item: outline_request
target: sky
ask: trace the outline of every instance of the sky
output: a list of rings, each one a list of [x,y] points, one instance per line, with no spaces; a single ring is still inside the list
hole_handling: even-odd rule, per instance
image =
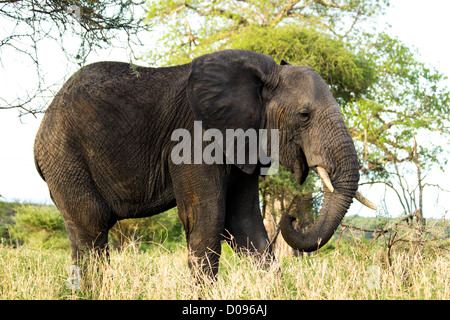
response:
[[[47,204],[51,202],[46,184],[40,177],[35,169],[33,157],[33,147],[34,139],[43,115],[29,115],[18,118],[18,110],[0,110],[0,190],[1,200],[40,203]],[[379,19],[376,23],[382,24],[387,23],[392,27],[387,31],[391,35],[396,36],[406,44],[418,50],[420,59],[440,72],[450,77],[450,42],[447,37],[450,30],[450,20],[447,15],[450,10],[450,0],[434,0],[425,2],[416,0],[393,0],[387,14]],[[1,55],[3,67],[0,71],[0,97],[10,97],[19,96],[31,88],[36,81],[27,71],[30,66],[25,65],[13,55],[7,56]],[[58,80],[68,73],[63,54],[58,54],[58,47],[49,42],[45,47],[49,54],[40,62],[44,65],[44,77],[51,78]],[[450,209],[450,193],[438,193],[436,189],[431,188],[425,191],[425,217],[435,217],[439,218]],[[108,60],[129,61],[128,52],[120,49],[110,49],[90,57],[90,62]],[[447,166],[445,174],[437,170],[430,172],[427,179],[431,182],[440,184],[445,190],[450,190],[450,166]],[[375,187],[371,189],[362,190],[375,202],[380,201],[384,194],[384,188]],[[350,214],[359,214],[365,216],[376,216],[375,212],[365,209],[355,202],[350,209]],[[450,80],[446,80],[446,84],[450,89]]]

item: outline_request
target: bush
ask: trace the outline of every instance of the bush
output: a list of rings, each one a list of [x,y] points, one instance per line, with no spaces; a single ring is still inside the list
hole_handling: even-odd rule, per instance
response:
[[[109,234],[109,242],[112,247],[121,248],[125,245],[131,242],[138,243],[140,248],[145,250],[151,245],[164,243],[165,247],[173,247],[173,243],[177,243],[184,242],[184,230],[180,220],[178,217],[177,209],[175,208],[148,218],[132,219],[127,219],[119,221],[111,230]]]
[[[0,202],[0,242],[6,244],[15,244],[13,245],[26,244],[34,248],[57,249],[69,249],[69,242],[63,219],[56,207],[52,205],[45,205],[10,203]],[[163,213],[148,218],[134,219],[128,219],[120,221],[112,228],[109,234],[109,243],[114,248],[122,248],[123,246],[132,242],[139,244],[140,249],[146,249],[151,246],[164,243],[164,247],[176,247],[180,242],[185,243],[184,230],[180,220],[179,220],[176,207]]]
[[[26,243],[33,247],[42,248],[65,249],[69,248],[69,243],[62,216],[54,206],[48,206],[24,204],[25,205],[20,205],[15,208],[16,214],[14,219],[16,223],[10,227],[10,234],[13,241],[18,240],[21,244]]]
[[[10,242],[10,230],[11,226],[15,224],[14,218],[15,212],[15,208],[17,204],[5,202],[0,202],[0,242],[6,242],[4,243]]]

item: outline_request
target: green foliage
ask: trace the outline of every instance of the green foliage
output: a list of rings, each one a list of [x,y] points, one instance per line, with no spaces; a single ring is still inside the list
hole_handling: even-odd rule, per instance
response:
[[[321,180],[314,174],[309,175],[302,186],[298,184],[293,175],[280,164],[279,171],[273,175],[268,175],[260,178],[259,188],[262,205],[263,216],[269,213],[273,215],[276,222],[280,217],[280,210],[304,220],[312,221],[318,215],[320,203],[319,199],[320,189],[320,185],[318,186],[317,181]],[[275,200],[280,206],[280,208],[275,208]]]
[[[383,14],[384,8],[388,5],[388,1],[370,1],[348,0],[342,1],[338,4],[331,1],[308,1],[266,0],[234,1],[228,0],[204,1],[200,0],[182,1],[150,0],[148,3],[147,22],[162,35],[159,40],[162,45],[150,52],[149,57],[157,65],[166,65],[172,63],[188,62],[194,57],[204,53],[228,47],[229,39],[236,37],[250,29],[257,27],[272,29],[290,24],[326,31],[338,37],[350,35],[357,22],[378,14]]]
[[[272,28],[257,26],[247,28],[242,32],[231,37],[229,43],[230,48],[238,48],[267,54],[273,57],[278,62],[284,59],[295,65],[305,65],[313,67],[325,80],[329,85],[335,97],[344,101],[349,101],[356,96],[363,94],[376,80],[376,71],[372,62],[363,55],[355,54],[343,41],[336,39],[317,30],[300,26],[296,24]]]
[[[393,171],[392,164],[415,161],[415,155],[414,151],[415,139],[419,134],[426,135],[437,133],[448,135],[450,131],[450,91],[442,85],[442,81],[447,78],[436,70],[428,68],[425,64],[419,61],[416,54],[397,39],[392,38],[385,34],[379,34],[367,40],[372,44],[366,49],[359,51],[371,61],[375,71],[378,76],[376,81],[360,96],[345,104],[343,111],[355,140],[361,142],[357,145],[360,152],[365,173],[369,173],[372,179],[389,179]],[[426,170],[437,164],[443,170],[443,165],[447,164],[447,160],[437,158],[443,151],[441,146],[430,141],[419,145],[417,164]]]
[[[15,210],[14,210],[17,205],[18,204],[4,202],[0,202],[0,242],[5,242],[9,241],[10,237],[10,233],[9,231],[11,226],[15,223],[14,220]]]
[[[165,247],[172,247],[176,244],[183,243],[185,239],[184,230],[178,215],[177,209],[175,208],[160,214],[148,218],[132,219],[128,219],[120,221],[110,230],[109,242],[114,247],[120,248],[129,243],[134,242],[139,244],[141,249],[146,249],[158,244],[164,244]]]
[[[33,247],[42,248],[69,249],[69,244],[62,216],[54,206],[43,206],[37,205],[25,204],[15,207],[16,214],[14,219],[15,223],[10,230],[12,240],[17,240],[21,243],[26,243]]]
[[[0,242],[6,244],[19,245],[26,245],[36,248],[69,249],[69,243],[63,219],[61,215],[55,206],[49,205],[23,204],[0,202]],[[171,248],[185,242],[184,230],[177,213],[177,209],[175,208],[148,218],[121,220],[110,230],[109,239],[110,245],[114,248],[122,248],[131,243],[138,244],[141,250],[146,250],[162,243],[167,248]]]

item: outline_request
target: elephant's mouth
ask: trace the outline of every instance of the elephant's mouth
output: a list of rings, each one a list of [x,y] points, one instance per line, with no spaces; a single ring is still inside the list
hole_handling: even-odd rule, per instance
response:
[[[294,169],[292,170],[294,173],[295,180],[301,185],[304,183],[307,177],[309,172],[309,168],[307,165],[305,166],[306,161],[304,160],[296,160],[296,161],[294,164]]]

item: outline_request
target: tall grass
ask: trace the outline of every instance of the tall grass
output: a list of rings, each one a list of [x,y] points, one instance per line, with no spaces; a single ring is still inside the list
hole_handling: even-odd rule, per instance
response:
[[[0,244],[0,299],[196,299],[200,298],[205,299],[450,299],[449,269],[450,255],[448,250],[435,251],[418,248],[412,244],[407,248],[395,248],[387,258],[385,246],[375,244],[370,246],[359,244],[345,247],[341,245],[338,251],[331,250],[326,253],[301,258],[295,257],[282,258],[276,265],[266,269],[260,269],[254,259],[237,255],[224,244],[218,280],[214,285],[203,288],[198,287],[187,266],[187,249],[181,246],[170,252],[161,246],[147,251],[140,251],[131,243],[122,250],[112,250],[109,264],[95,261],[87,267],[80,289],[71,289],[67,284],[70,266],[69,252],[24,246],[16,248]]]

